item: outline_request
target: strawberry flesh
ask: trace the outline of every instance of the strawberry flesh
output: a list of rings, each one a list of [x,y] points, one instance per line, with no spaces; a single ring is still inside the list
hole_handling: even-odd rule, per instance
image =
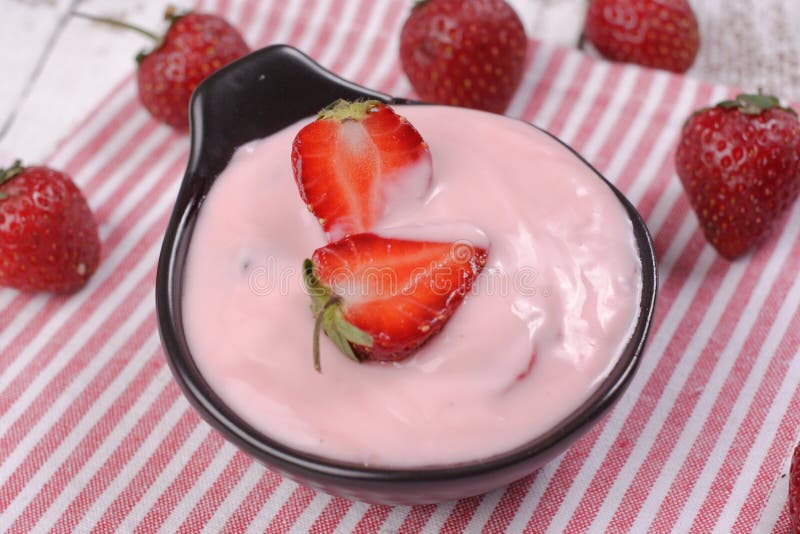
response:
[[[295,138],[292,149],[292,163],[294,174],[302,199],[332,239],[348,235],[372,230],[393,202],[422,198],[430,187],[432,170],[430,153],[427,145],[414,127],[404,118],[398,115],[389,107],[376,101],[354,102],[339,101],[321,112],[318,119],[302,129]]]
[[[406,358],[440,330],[461,304],[487,260],[487,249],[464,242],[437,242],[384,238],[372,233],[362,233],[349,236],[316,250],[306,268],[306,283],[315,301],[313,307],[317,316],[330,301],[345,322],[369,338],[367,343],[348,343],[356,360],[398,361]],[[336,342],[337,333],[326,329],[326,333]],[[338,347],[349,355],[347,348]]]

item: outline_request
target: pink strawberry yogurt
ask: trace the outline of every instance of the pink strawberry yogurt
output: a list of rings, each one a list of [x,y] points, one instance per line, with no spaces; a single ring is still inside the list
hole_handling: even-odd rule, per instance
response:
[[[465,301],[442,331],[410,359],[396,364],[355,363],[343,356],[323,335],[321,375],[311,364],[313,319],[301,277],[301,262],[326,241],[323,232],[298,195],[290,163],[291,141],[304,122],[240,149],[205,199],[190,245],[184,289],[183,318],[190,349],[203,376],[225,403],[261,432],[294,448],[340,461],[380,467],[418,467],[475,461],[511,450],[544,433],[587,399],[614,364],[635,327],[641,291],[641,272],[630,221],[615,195],[587,166],[556,141],[526,124],[483,112],[447,107],[398,107],[428,142],[433,160],[433,187],[421,202],[396,205],[382,222],[377,234],[434,240],[463,239],[490,246],[489,261]]]

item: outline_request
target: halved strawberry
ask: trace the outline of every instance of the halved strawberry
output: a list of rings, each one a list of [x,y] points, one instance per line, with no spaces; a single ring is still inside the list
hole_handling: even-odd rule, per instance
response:
[[[292,162],[294,174],[302,199],[332,239],[373,229],[375,224],[394,203],[423,197],[430,186],[432,169],[429,148],[417,131],[405,118],[398,115],[389,107],[377,101],[363,101],[351,102],[339,100],[320,112],[317,120],[304,127],[294,139],[292,150]]]
[[[354,360],[398,361],[407,357],[441,329],[461,303],[487,260],[487,249],[464,241],[450,242],[418,241],[381,237],[372,233],[362,233],[349,236],[316,250],[311,259],[304,262],[304,277],[306,286],[312,298],[312,308],[316,321],[314,336],[314,367],[319,370],[319,334],[323,329],[342,352]]]

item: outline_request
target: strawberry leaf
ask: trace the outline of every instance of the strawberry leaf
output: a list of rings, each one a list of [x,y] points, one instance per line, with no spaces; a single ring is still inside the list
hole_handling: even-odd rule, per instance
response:
[[[372,347],[374,341],[370,335],[348,322],[344,317],[341,310],[341,299],[322,284],[314,271],[313,261],[306,259],[303,264],[304,283],[308,292],[312,299],[311,307],[315,322],[313,337],[312,348],[314,367],[317,372],[321,372],[320,344],[319,339],[323,330],[344,355],[356,362],[362,361],[354,351],[350,343],[366,347]]]

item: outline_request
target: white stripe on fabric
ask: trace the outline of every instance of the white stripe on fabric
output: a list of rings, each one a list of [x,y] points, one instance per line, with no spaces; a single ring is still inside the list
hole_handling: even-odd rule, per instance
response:
[[[594,103],[594,100],[599,93],[602,93],[603,81],[610,68],[608,63],[604,62],[600,62],[591,69],[586,81],[579,90],[581,94],[576,100],[574,105],[570,112],[569,116],[560,132],[559,137],[566,142],[571,144],[580,127],[582,126],[591,107]]]
[[[677,364],[638,439],[629,453],[627,460],[620,470],[592,524],[592,528],[604,529],[611,519],[627,489],[635,478],[642,464],[657,444],[655,440],[669,415],[676,400],[685,386],[698,358],[726,309],[728,304],[740,282],[747,265],[743,263],[735,263],[726,274],[708,309],[688,345],[681,355]],[[683,449],[674,449],[683,453]]]
[[[383,34],[383,29],[381,24],[391,4],[390,2],[378,1],[372,11],[363,28],[359,30],[360,37],[358,43],[354,49],[346,51],[351,55],[347,66],[343,68],[340,74],[344,79],[351,79],[358,71],[364,62],[372,60],[369,56],[376,44],[376,38]]]
[[[156,205],[163,207],[159,212],[151,208],[135,225],[131,225],[131,231],[111,250],[106,252],[106,256],[100,264],[98,269],[81,291],[73,295],[37,331],[26,347],[26,354],[37,354],[72,315],[95,296],[98,289],[107,279],[115,274],[119,264],[123,262],[154,219],[162,213],[174,199],[175,191],[166,191]],[[115,222],[128,216],[130,207],[144,198],[169,167],[177,163],[178,159],[184,157],[185,150],[181,145],[171,148],[165,156],[151,167],[132,190],[127,193],[123,201],[114,210],[113,221],[103,227],[104,233],[116,226]],[[28,363],[28,359],[17,357],[0,376],[0,395]],[[30,323],[30,314],[19,314],[8,327],[17,331],[24,329]],[[14,326],[16,322],[27,316],[29,322]],[[3,419],[0,417],[0,433],[4,432]],[[11,339],[0,338],[0,340],[10,344]],[[98,307],[97,313],[106,308]],[[5,350],[4,346],[0,345],[0,351]],[[39,305],[38,299],[33,305]]]
[[[226,441],[215,455],[207,467],[183,497],[175,506],[158,531],[163,533],[176,532],[192,511],[206,492],[221,475],[224,470],[236,453],[237,449]]]
[[[62,168],[80,152],[96,141],[97,134],[102,130],[133,100],[137,99],[137,88],[135,83],[124,83],[116,94],[106,104],[95,111],[93,116],[86,125],[68,136],[63,144],[50,159],[49,165],[58,168]],[[73,177],[79,186],[83,185],[83,180],[79,180],[79,177]]]
[[[213,534],[220,533],[231,516],[238,508],[241,503],[264,475],[264,467],[253,461],[236,486],[232,488],[213,516],[208,521],[203,530],[203,534]]]
[[[366,503],[358,501],[353,501],[347,511],[333,530],[334,532],[341,533],[349,533],[353,531],[366,512],[370,509],[370,505]]]
[[[151,296],[146,294],[136,312],[118,327],[105,345],[105,350],[101,349],[74,378],[47,410],[26,432],[24,437],[11,452],[7,454],[0,468],[0,486],[4,483],[27,457],[29,452],[58,420],[69,407],[71,399],[77,398],[83,390],[133,333],[152,307]],[[144,279],[158,255],[159,247],[154,244],[142,260],[108,300],[110,306],[117,306],[128,298],[130,291]],[[32,397],[45,388],[50,379],[54,378],[61,369],[56,370],[47,369],[39,376],[44,377],[41,382],[32,383],[30,388],[20,398],[20,408],[8,412],[6,417],[0,418],[4,434],[8,431],[13,423],[33,401]],[[69,363],[92,333],[96,331],[105,314],[98,312],[91,317],[71,340],[59,352],[57,360],[66,360],[63,364]]]
[[[178,397],[146,438],[133,456],[119,472],[103,493],[97,498],[75,529],[76,532],[89,532],[102,517],[104,512],[125,489],[138,472],[146,468],[148,462],[153,453],[164,439],[169,439],[169,434],[183,415],[190,409],[188,403],[183,397]]]
[[[274,517],[278,514],[292,494],[298,487],[297,483],[284,478],[268,499],[263,505],[248,527],[247,534],[256,534],[265,532]]]
[[[125,384],[139,371],[147,359],[147,355],[153,352],[158,346],[158,338],[154,331],[131,359],[122,373],[113,380],[56,448],[48,455],[5,511],[0,512],[0,524],[12,524],[26,506],[52,477],[81,441],[102,417],[124,388]],[[83,375],[95,375],[114,355],[140,325],[151,307],[145,302],[123,323],[90,363],[52,404],[53,410],[40,420],[26,435],[0,466],[0,485],[4,484],[28,458],[28,454],[70,406],[70,400],[78,397],[76,390],[84,387],[90,380],[82,383]]]
[[[715,530],[722,532],[731,532],[739,509],[746,499],[759,471],[759,466],[764,458],[764,451],[768,450],[770,441],[776,435],[781,416],[789,405],[789,401],[794,391],[795,383],[790,377],[799,376],[790,369],[786,373],[782,389],[789,394],[782,397],[778,392],[770,407],[770,415],[766,417],[748,453],[725,506],[721,512]],[[698,510],[693,504],[701,506],[705,499],[706,494],[723,463],[730,447],[736,446],[734,442],[726,441],[725,437],[733,437],[742,423],[753,400],[752,395],[741,395],[732,406],[730,416],[720,433],[721,440],[717,442],[701,472],[682,512],[675,524],[676,529],[688,530]],[[759,351],[757,358],[741,390],[756,393],[763,381],[770,362],[793,321],[794,315],[800,304],[800,276],[794,282],[780,308]]]
[[[97,474],[114,453],[131,430],[150,408],[157,399],[160,393],[173,378],[167,367],[163,367],[143,389],[131,408],[127,411],[105,438],[80,470],[75,475],[71,484],[67,485],[41,518],[37,526],[53,525],[66,510],[74,499]]]
[[[560,106],[561,101],[567,96],[567,90],[571,85],[570,81],[575,77],[578,68],[582,60],[582,55],[577,53],[567,53],[554,80],[551,90],[548,93],[540,110],[534,120],[534,124],[543,125],[543,128],[547,129],[547,125],[550,123]]]
[[[132,532],[140,523],[156,502],[161,494],[166,490],[179,474],[202,444],[210,432],[210,428],[206,425],[201,423],[196,426],[186,440],[132,509],[128,513],[117,529],[121,532]],[[141,525],[152,529],[152,527],[145,524]]]
[[[115,309],[129,293],[136,281],[153,267],[161,244],[157,240],[150,247],[148,252],[130,270],[130,274],[122,280],[105,299],[105,306],[97,307],[81,327],[75,330],[69,340],[32,381],[7,412],[0,417],[0,433],[5,434],[9,427],[44,390],[49,383],[68,363],[77,349],[83,346],[83,340],[88,339],[108,314],[108,309]],[[119,263],[126,259],[131,249],[140,242],[145,233],[150,230],[159,218],[164,216],[174,196],[176,189],[173,185],[150,209],[129,232],[110,256],[106,258],[103,267],[107,276],[111,275]],[[72,315],[82,300],[76,298],[67,302],[39,333],[29,346],[30,353],[38,353],[48,342],[53,332]],[[103,277],[94,277],[90,284],[96,286],[102,281]],[[25,358],[17,358],[13,363],[23,367]],[[8,385],[4,380],[3,387]]]
[[[787,253],[779,254],[777,249],[771,256],[743,310],[736,326],[729,336],[690,416],[684,425],[680,435],[665,464],[671,467],[662,471],[649,490],[633,529],[645,528],[651,518],[648,511],[658,509],[658,505],[666,495],[685,458],[685,453],[691,449],[710,413],[726,379],[737,361],[736,357],[754,326],[771,288],[787,258]],[[706,330],[702,323],[691,342],[685,350],[685,357],[696,360],[701,357],[717,325],[709,325]],[[789,223],[790,227],[800,224],[800,209],[795,211]],[[722,285],[717,292],[718,296],[733,295],[734,285],[728,293]],[[784,232],[780,241],[789,242],[795,240],[791,232]],[[684,383],[692,369],[687,365],[684,378],[680,383]],[[742,261],[736,264],[743,273],[747,264]],[[707,461],[705,468],[715,463],[713,455]],[[724,453],[716,457],[720,460],[724,458]],[[702,505],[702,501],[697,501],[697,506]],[[672,391],[668,384],[667,391]],[[679,363],[677,369],[682,370]],[[712,316],[710,312],[705,317]]]
[[[297,518],[289,531],[289,534],[302,534],[311,532],[311,527],[325,508],[331,502],[332,497],[322,492],[316,492],[313,498]]]

